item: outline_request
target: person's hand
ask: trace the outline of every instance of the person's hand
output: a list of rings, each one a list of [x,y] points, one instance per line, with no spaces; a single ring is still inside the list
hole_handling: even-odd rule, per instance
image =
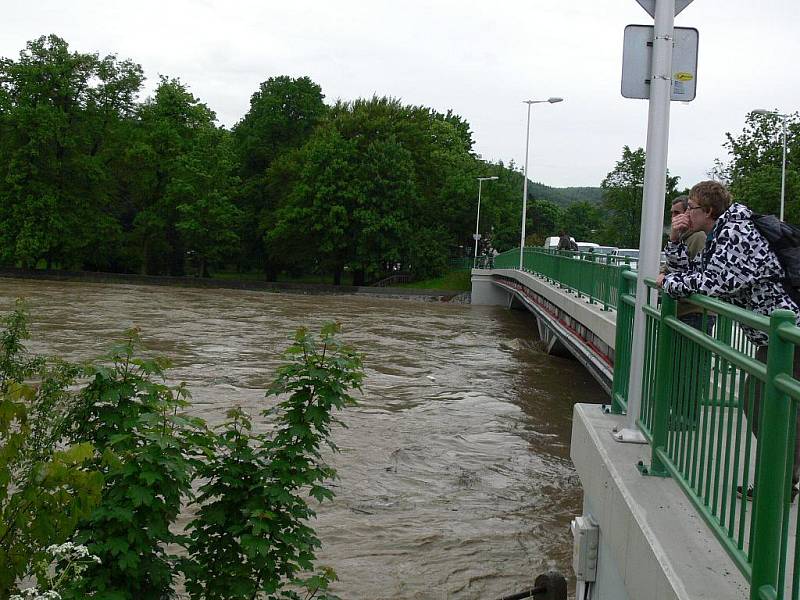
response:
[[[677,242],[683,234],[688,230],[690,225],[689,216],[686,212],[673,217],[671,223],[670,240],[673,242]]]
[[[663,273],[659,273],[656,279],[656,283],[659,288],[663,287],[663,283],[665,278],[665,274]]]

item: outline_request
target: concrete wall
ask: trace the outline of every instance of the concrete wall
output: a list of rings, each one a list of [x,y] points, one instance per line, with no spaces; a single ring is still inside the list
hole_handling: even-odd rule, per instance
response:
[[[598,555],[598,578],[591,595],[592,600],[744,600],[749,598],[749,587],[745,579],[683,492],[672,479],[642,476],[636,466],[638,461],[650,463],[650,445],[617,443],[612,436],[612,430],[624,424],[624,417],[603,413],[598,405],[576,404],[574,409],[571,448],[571,456],[579,475],[584,492],[584,514],[590,514],[600,528],[600,545]]]
[[[471,293],[471,304],[480,305],[495,305],[509,307],[510,294],[505,290],[496,285],[490,271],[480,270],[473,270],[471,277],[472,290]]]

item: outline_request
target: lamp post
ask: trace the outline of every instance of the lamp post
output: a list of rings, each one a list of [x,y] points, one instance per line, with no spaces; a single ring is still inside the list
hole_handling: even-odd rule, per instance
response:
[[[780,220],[784,221],[785,188],[786,156],[786,132],[787,114],[782,114],[776,111],[771,111],[763,109],[757,109],[751,112],[762,115],[774,115],[781,118],[782,122],[782,131],[783,151],[782,160],[781,183],[780,216]]]
[[[520,251],[520,256],[519,269],[522,270],[523,266],[523,257],[526,233],[527,190],[528,184],[528,161],[529,151],[530,123],[531,105],[539,103],[557,103],[563,101],[563,98],[557,97],[551,97],[546,100],[527,100],[522,102],[528,105],[527,110],[526,145],[525,158],[522,217]]]
[[[474,233],[475,247],[473,267],[475,269],[477,265],[478,243],[480,238],[479,229],[480,216],[481,194],[481,185],[483,181],[499,180],[499,177],[495,176],[489,177],[478,177],[479,187],[477,210],[476,226],[475,235]]]

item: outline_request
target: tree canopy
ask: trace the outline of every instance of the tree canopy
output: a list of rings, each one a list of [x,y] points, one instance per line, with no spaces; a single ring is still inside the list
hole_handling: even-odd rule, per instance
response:
[[[730,159],[728,163],[718,165],[717,174],[728,183],[734,198],[758,212],[780,215],[781,176],[783,153],[783,141],[781,117],[775,114],[762,114],[751,112],[746,116],[744,128],[739,135],[726,134],[724,146],[729,152]],[[796,113],[787,117],[786,135],[787,149],[785,195],[785,220],[794,223],[800,223],[800,167],[796,158],[800,153],[800,116]]]
[[[29,42],[16,59],[0,58],[0,263],[17,267],[97,270],[148,274],[209,276],[217,271],[260,272],[264,278],[305,277],[341,283],[365,284],[401,271],[419,279],[442,274],[451,258],[470,256],[473,252],[479,177],[497,177],[482,184],[479,231],[484,249],[508,250],[520,244],[523,175],[516,164],[484,161],[475,152],[470,124],[457,114],[382,96],[326,103],[321,86],[306,76],[270,76],[251,94],[248,112],[230,130],[218,124],[215,113],[178,78],[162,74],[152,95],[142,98],[143,70],[134,60],[71,51],[66,41],[51,34]],[[553,188],[529,181],[526,222],[527,243],[537,245],[564,228],[577,239],[638,248],[645,151],[624,146],[621,157],[598,188]],[[735,196],[763,213],[778,211],[781,149],[779,116],[750,114],[740,136],[726,135],[731,162],[717,165],[720,176],[729,181]],[[789,160],[787,166],[787,215],[791,221],[799,218],[800,175],[794,157],[799,149],[800,118],[789,117]],[[667,200],[677,194],[678,177],[667,175]]]

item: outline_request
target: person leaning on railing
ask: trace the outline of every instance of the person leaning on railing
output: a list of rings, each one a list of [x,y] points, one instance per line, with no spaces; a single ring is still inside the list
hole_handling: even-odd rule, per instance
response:
[[[800,308],[787,294],[781,282],[784,277],[784,271],[777,257],[753,223],[751,210],[742,204],[733,202],[729,192],[720,182],[704,181],[695,185],[690,192],[686,211],[673,217],[670,235],[665,251],[669,273],[658,275],[657,283],[673,298],[683,298],[696,293],[718,298],[745,309],[768,316],[777,309],[787,309],[796,313],[800,322]],[[702,251],[690,261],[686,244],[681,237],[688,229],[706,232],[706,242]],[[757,348],[756,359],[766,363],[768,334],[741,325],[743,332]],[[757,436],[761,386],[756,385],[751,429]],[[796,435],[793,480],[795,487],[800,479],[800,435]],[[794,362],[794,379],[800,379],[800,352],[796,352]],[[800,426],[800,410],[797,417]]]
[[[706,232],[701,230],[694,230],[687,228],[679,237],[679,241],[686,245],[687,253],[690,262],[703,250],[706,240]],[[703,310],[685,301],[679,301],[677,305],[676,317],[683,322],[699,330],[703,330]],[[672,218],[686,213],[689,199],[689,195],[681,195],[672,200],[670,213]],[[705,332],[710,335],[716,319],[714,315],[705,315]],[[661,269],[661,273],[669,272],[668,266],[664,265]]]

